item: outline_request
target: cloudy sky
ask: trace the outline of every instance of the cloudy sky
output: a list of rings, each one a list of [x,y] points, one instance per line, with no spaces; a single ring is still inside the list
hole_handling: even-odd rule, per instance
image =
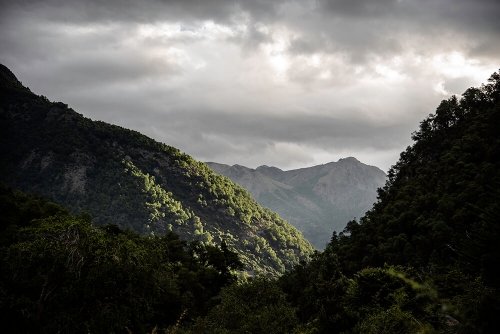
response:
[[[500,68],[500,1],[494,0],[313,0],[281,1],[171,0],[78,0],[16,1],[0,0],[0,62],[10,68],[22,82],[34,92],[55,101],[63,101],[84,116],[134,129],[165,143],[174,146],[200,160],[256,167],[263,164],[289,169],[330,162],[349,156],[386,170],[399,159],[399,153],[411,144],[410,133],[417,129],[420,121],[435,110],[440,101],[486,82],[489,76]]]

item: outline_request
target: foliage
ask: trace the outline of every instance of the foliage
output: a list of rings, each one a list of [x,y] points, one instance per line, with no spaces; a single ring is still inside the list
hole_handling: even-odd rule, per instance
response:
[[[257,277],[248,282],[233,285],[223,289],[219,297],[220,304],[212,308],[207,317],[199,318],[189,330],[189,332],[195,333],[290,333],[298,323],[294,308],[286,301],[285,296],[279,287],[276,282],[264,277]]]
[[[78,332],[107,333],[121,332],[127,329],[133,332],[150,332],[156,326],[168,326],[174,324],[181,314],[186,313],[184,319],[188,322],[197,316],[205,314],[208,301],[219,293],[220,289],[236,281],[235,270],[241,269],[242,265],[236,254],[228,250],[226,245],[216,246],[204,246],[197,241],[187,242],[171,232],[161,237],[142,237],[134,232],[121,230],[115,225],[93,227],[90,215],[84,214],[74,217],[58,207],[55,215],[48,214],[46,209],[51,207],[47,201],[13,191],[2,185],[2,207],[10,207],[12,213],[4,223],[4,236],[9,230],[10,239],[3,238],[1,265],[2,271],[0,283],[2,293],[0,298],[1,322],[5,332]],[[34,208],[42,208],[29,223],[23,222],[27,201]],[[22,222],[23,227],[18,227],[15,222]]]
[[[438,326],[442,316],[439,312],[439,306],[436,300],[416,288],[406,278],[410,273],[401,268],[367,268],[357,273],[350,279],[342,274],[337,256],[327,249],[322,253],[316,253],[310,263],[304,263],[296,267],[279,279],[282,288],[293,305],[297,307],[297,314],[302,323],[307,325],[303,330],[320,333],[417,333],[423,330],[428,332]]]
[[[345,311],[345,295],[349,284],[347,278],[341,273],[338,261],[338,257],[332,252],[326,250],[322,253],[316,252],[309,263],[304,262],[296,266],[292,271],[288,272],[280,278],[280,285],[287,294],[290,301],[297,306],[297,313],[301,322],[314,324],[321,332],[327,332],[329,331],[340,332],[347,328],[349,320]]]

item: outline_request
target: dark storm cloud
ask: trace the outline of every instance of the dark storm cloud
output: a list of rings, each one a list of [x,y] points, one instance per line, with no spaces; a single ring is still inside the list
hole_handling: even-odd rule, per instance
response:
[[[138,1],[128,0],[86,1],[66,0],[28,1],[3,1],[4,22],[13,16],[20,16],[36,13],[37,18],[60,22],[88,23],[132,22],[136,23],[169,20],[178,21],[188,26],[196,22],[207,20],[228,24],[236,22],[244,12],[252,23],[285,24],[293,29],[290,51],[297,53],[325,52],[329,53],[344,52],[356,63],[365,62],[368,54],[386,55],[400,52],[406,43],[409,48],[418,48],[422,40],[435,48],[445,48],[454,43],[461,43],[462,51],[489,57],[496,56],[500,39],[500,2],[495,0],[446,0],[442,1],[420,0],[328,0],[306,1],[256,1],[202,0],[194,1],[172,0],[165,1],[159,0]],[[238,39],[247,47],[254,47],[268,40],[261,32],[251,28],[246,35]]]
[[[238,14],[243,10],[261,18],[273,17],[277,6],[281,1],[257,1],[207,0],[197,0],[193,1],[177,0],[146,0],[142,1],[128,0],[48,0],[42,1],[30,0],[24,1],[3,1],[2,6],[11,10],[26,11],[33,11],[47,18],[60,21],[81,22],[108,22],[112,21],[131,22],[147,22],[161,20],[186,20],[190,21],[205,20],[213,20],[225,22],[231,19],[233,15]]]
[[[458,46],[463,52],[497,58],[500,39],[500,2],[487,0],[479,1],[445,1],[409,1],[386,0],[362,1],[358,0],[320,1],[314,9],[321,19],[311,20],[299,14],[282,18],[288,24],[297,28],[302,34],[293,38],[290,47],[291,51],[300,54],[323,52],[342,52],[347,54],[354,63],[364,62],[369,54],[387,55],[396,54],[406,47],[422,54],[428,53],[429,49],[446,50]]]
[[[327,16],[351,19],[376,20],[382,20],[389,24],[392,19],[398,22],[418,22],[418,27],[442,26],[451,24],[462,27],[466,30],[473,31],[477,30],[486,31],[493,31],[497,34],[500,27],[498,16],[500,10],[500,3],[495,0],[480,0],[476,1],[462,0],[445,0],[441,1],[427,0],[374,0],[370,1],[362,0],[319,0],[317,8]]]
[[[0,3],[6,15],[15,11],[25,11],[57,20],[71,22],[101,22],[120,21],[145,22],[168,19],[183,20],[211,20],[227,22],[234,16],[244,12],[252,16],[254,22],[275,22],[279,20],[285,20],[294,13],[294,21],[309,21],[316,27],[313,23],[328,24],[328,20],[335,21],[358,21],[356,20],[379,22],[389,26],[396,22],[402,25],[413,25],[420,28],[453,25],[466,31],[498,34],[500,23],[498,16],[500,12],[500,3],[495,0],[445,0],[441,1],[425,0],[326,0],[309,1],[221,0],[199,0],[195,1],[175,0],[148,0],[144,1],[124,0],[46,0],[4,1]],[[295,13],[285,9],[291,6],[295,6]],[[315,19],[311,20],[309,11],[313,11]],[[321,14],[322,20],[318,20],[317,14]]]

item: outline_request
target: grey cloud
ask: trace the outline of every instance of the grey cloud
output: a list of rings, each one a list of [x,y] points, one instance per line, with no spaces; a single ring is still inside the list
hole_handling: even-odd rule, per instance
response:
[[[236,37],[234,41],[242,43],[247,51],[269,40],[253,27],[260,22],[268,25],[285,24],[297,33],[290,47],[291,52],[300,53],[323,52],[332,53],[343,52],[355,63],[366,62],[368,54],[391,55],[400,52],[405,45],[410,48],[419,49],[423,39],[427,43],[426,48],[445,49],[459,42],[464,52],[490,57],[496,57],[500,38],[500,2],[493,0],[470,1],[466,0],[446,0],[442,1],[418,0],[369,0],[267,1],[262,0],[256,1],[203,0],[193,1],[173,0],[165,1],[159,0],[137,1],[129,0],[89,1],[61,0],[31,1],[9,1],[2,4],[2,21],[8,22],[11,17],[36,14],[37,18],[56,22],[87,23],[104,23],[117,22],[128,23],[152,22],[165,20],[176,21],[189,28],[198,21],[209,20],[230,25],[240,22],[242,13],[249,15],[250,31],[244,36]]]
[[[290,51],[299,54],[306,54],[319,52],[346,53],[353,63],[365,62],[368,55],[392,56],[406,48],[410,51],[425,54],[428,50],[445,51],[454,48],[470,54],[497,58],[497,46],[500,39],[500,2],[487,0],[481,1],[399,1],[387,0],[359,1],[319,1],[316,9],[316,21],[298,14],[280,18],[301,33],[292,40]]]
[[[493,31],[497,33],[500,26],[498,15],[500,12],[500,3],[495,0],[480,0],[476,1],[462,0],[445,0],[441,1],[427,0],[334,0],[319,0],[317,9],[327,17],[339,17],[351,19],[359,19],[377,21],[384,21],[390,25],[392,19],[396,19],[401,23],[411,24],[417,22],[421,22],[417,25],[422,28],[429,27],[429,24],[433,26],[442,26],[451,24],[466,28],[468,30],[476,30]]]
[[[333,13],[338,16],[357,17],[382,17],[388,15],[392,15],[394,11],[399,10],[402,5],[402,1],[392,0],[377,0],[373,1],[361,0],[324,0],[322,1],[318,1],[319,5],[318,8],[322,11]]]
[[[260,31],[259,30],[258,24],[251,24],[246,32],[241,32],[234,36],[229,37],[228,40],[229,41],[236,44],[242,45],[242,51],[245,53],[251,52],[257,49],[259,45],[267,42],[271,42],[273,37]]]
[[[444,89],[451,94],[457,95],[461,95],[464,92],[465,88],[473,87],[474,85],[474,81],[472,78],[468,77],[457,77],[459,78],[448,79],[444,84]]]
[[[377,161],[376,165],[384,169],[395,163],[401,147],[405,147],[411,142],[409,133],[415,129],[403,124],[376,128],[362,122],[357,123],[347,120],[337,120],[324,118],[288,117],[265,119],[247,115],[208,114],[201,112],[195,115],[191,113],[174,113],[155,119],[155,129],[151,129],[151,122],[146,122],[142,131],[158,139],[166,142],[204,161],[214,161],[231,164],[237,163],[251,167],[266,164],[288,168],[311,165],[317,162],[314,157],[315,152],[348,152],[343,154],[359,156],[364,152],[371,152],[375,155],[383,156],[390,152],[394,152],[388,161]]]
[[[292,40],[290,46],[289,51],[298,55],[308,55],[318,53],[345,55],[349,63],[354,65],[367,63],[370,58],[374,55],[389,57],[403,50],[401,42],[387,31],[378,27],[371,29],[350,23],[345,23],[341,26],[333,27],[328,34],[318,34],[314,33],[308,34],[304,37],[297,37]]]
[[[145,53],[147,49],[159,43],[147,38],[137,45],[129,46],[124,41],[135,33],[135,27],[126,25],[85,26],[81,27],[70,25],[56,25],[53,31],[47,29],[46,22],[31,22],[21,20],[18,29],[5,30],[0,36],[0,43],[6,47],[0,54],[2,61],[10,67],[21,77],[30,77],[29,85],[37,92],[49,96],[54,93],[70,94],[71,90],[78,92],[114,85],[139,85],[145,80],[153,81],[180,75],[184,71],[177,61],[167,55],[157,55]],[[75,29],[97,29],[98,33],[84,33],[76,37],[66,34],[66,30]],[[169,46],[180,45],[179,39],[170,41]],[[37,30],[44,31],[36,35]],[[35,26],[29,28],[30,23]],[[182,43],[186,44],[185,39]]]
[[[21,11],[25,10],[34,11],[52,20],[67,22],[108,22],[112,21],[127,22],[152,22],[160,20],[194,21],[205,20],[216,20],[222,22],[229,22],[234,16],[244,11],[263,18],[273,16],[279,1],[272,2],[259,0],[253,1],[243,0],[239,1],[223,0],[197,0],[193,1],[175,0],[146,0],[142,1],[126,0],[88,0],[84,1],[74,0],[47,0],[43,1],[27,0],[6,3],[2,3],[2,7],[14,11]]]
[[[366,120],[340,119],[325,116],[289,115],[278,116],[234,113],[235,114],[202,111],[178,112],[173,111],[163,116],[157,115],[152,123],[164,126],[169,132],[181,127],[183,132],[189,132],[195,139],[198,134],[238,139],[250,143],[260,139],[272,143],[278,142],[297,143],[307,143],[324,148],[343,148],[347,147],[354,148],[370,147],[378,149],[387,149],[401,146],[398,138],[409,136],[409,129],[407,125],[399,124],[375,126]]]

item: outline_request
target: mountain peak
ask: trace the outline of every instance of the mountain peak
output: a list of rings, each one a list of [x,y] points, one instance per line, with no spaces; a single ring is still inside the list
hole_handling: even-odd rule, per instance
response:
[[[262,166],[259,166],[255,169],[260,171],[265,170],[281,171],[283,170],[279,168],[274,166],[260,165]]]
[[[22,84],[13,73],[13,72],[4,65],[0,63],[0,83],[7,84],[13,84],[17,86],[22,86]]]
[[[262,165],[258,167],[257,166],[256,171],[274,179],[276,179],[284,172],[281,169],[273,166]]]
[[[352,157],[341,158],[337,161],[340,162],[355,162],[359,163],[360,161],[354,157],[350,156]]]

